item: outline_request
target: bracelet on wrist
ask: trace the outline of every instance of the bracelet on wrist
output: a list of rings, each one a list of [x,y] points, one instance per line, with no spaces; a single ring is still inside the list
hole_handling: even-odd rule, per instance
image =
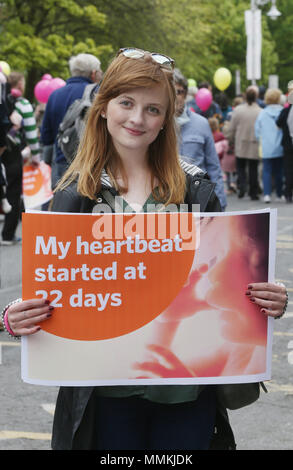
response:
[[[4,329],[8,334],[10,336],[16,339],[20,338],[20,336],[14,334],[9,324],[7,312],[10,306],[14,304],[22,301],[21,297],[11,302],[5,307],[4,308],[1,313],[1,317]]]
[[[275,319],[279,319],[283,317],[287,309],[288,303],[288,292],[285,285],[284,284],[280,282],[276,282],[276,284],[285,288],[286,300],[285,305],[283,311],[280,315],[276,316]]]

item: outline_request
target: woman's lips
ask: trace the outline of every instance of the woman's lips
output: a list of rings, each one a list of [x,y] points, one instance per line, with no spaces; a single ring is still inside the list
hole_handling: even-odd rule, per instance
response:
[[[132,135],[139,136],[145,133],[143,132],[145,131],[137,130],[138,129],[129,128],[125,127],[124,129],[129,133]]]

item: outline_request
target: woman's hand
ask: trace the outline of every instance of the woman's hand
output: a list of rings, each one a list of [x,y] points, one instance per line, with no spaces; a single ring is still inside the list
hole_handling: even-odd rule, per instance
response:
[[[7,313],[8,322],[11,329],[15,336],[22,336],[29,335],[35,333],[41,329],[39,323],[43,321],[48,319],[52,315],[52,311],[54,307],[50,306],[50,301],[41,299],[31,299],[15,303],[8,308]]]
[[[261,307],[261,312],[267,315],[272,317],[277,318],[283,315],[287,306],[288,299],[287,292],[285,286],[274,283],[250,283],[247,289],[246,295],[248,295],[251,302],[253,302]]]

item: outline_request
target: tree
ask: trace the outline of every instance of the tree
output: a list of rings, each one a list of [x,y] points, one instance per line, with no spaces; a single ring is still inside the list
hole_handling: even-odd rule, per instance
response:
[[[289,81],[293,79],[291,56],[291,52],[293,47],[292,26],[293,20],[293,2],[286,0],[278,0],[278,8],[282,14],[278,19],[274,21],[270,20],[268,23],[272,38],[274,39],[275,48],[279,59],[276,70],[279,76],[279,84],[281,89],[285,92],[287,92],[287,85]]]
[[[111,45],[98,43],[94,40],[96,27],[103,28],[106,23],[106,16],[88,1],[60,0],[44,0],[40,2],[33,0],[5,0],[1,2],[0,13],[0,22],[1,26],[0,47],[2,59],[8,62],[12,69],[24,71],[27,77],[27,95],[31,100],[33,96],[33,87],[43,74],[48,72],[55,76],[60,76],[65,79],[69,76],[68,65],[69,56],[82,52],[92,53],[106,62],[112,51]]]
[[[101,29],[97,29],[97,33],[102,41],[106,43],[111,43],[114,52],[123,47],[135,47],[150,50],[161,50],[162,43],[164,39],[164,27],[160,21],[159,2],[156,0],[125,0],[93,0],[92,4],[107,17],[106,25]]]
[[[249,0],[208,0],[204,2],[200,0],[127,0],[44,0],[40,3],[36,0],[3,0],[0,5],[0,58],[7,61],[12,68],[26,71],[30,96],[34,85],[44,73],[48,72],[55,76],[68,77],[68,57],[79,52],[90,52],[101,58],[103,69],[107,66],[110,59],[120,47],[130,46],[163,53],[175,59],[176,64],[188,78],[193,78],[198,81],[207,80],[213,83],[213,76],[218,67],[227,67],[234,74],[235,70],[240,69],[243,87],[247,86],[246,75],[246,41],[244,19],[244,11],[251,6]],[[287,57],[286,51],[290,50],[289,17],[286,23],[288,31],[287,38],[283,40],[287,47],[281,45],[283,36],[280,27],[271,24],[271,20],[264,13],[263,20],[262,70],[264,82],[269,74],[275,73],[278,60],[277,47],[285,64]],[[227,92],[234,94],[233,83]],[[292,6],[286,10],[293,15]],[[273,37],[279,39],[274,42]]]
[[[226,3],[225,11],[219,7],[218,14],[219,19],[225,12],[225,18],[222,17],[223,23],[228,22],[232,29],[231,33],[225,34],[225,27],[222,28],[219,38],[219,46],[222,54],[223,66],[228,67],[234,76],[236,70],[240,70],[242,89],[244,91],[249,83],[246,78],[246,38],[244,14],[246,10],[250,8],[250,2],[246,1],[232,2],[229,0],[224,3]],[[262,16],[262,78],[260,83],[267,83],[268,75],[275,73],[278,60],[278,56],[275,49],[275,44],[268,26],[270,20],[264,13]]]

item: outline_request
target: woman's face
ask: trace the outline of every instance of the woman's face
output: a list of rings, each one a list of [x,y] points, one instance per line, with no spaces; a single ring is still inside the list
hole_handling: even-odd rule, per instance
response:
[[[124,93],[109,101],[105,114],[107,121],[107,127],[116,149],[122,157],[124,152],[136,151],[145,155],[150,144],[155,140],[164,124],[166,114],[169,102],[166,88],[162,85],[155,85],[149,88],[140,88],[132,89]]]

